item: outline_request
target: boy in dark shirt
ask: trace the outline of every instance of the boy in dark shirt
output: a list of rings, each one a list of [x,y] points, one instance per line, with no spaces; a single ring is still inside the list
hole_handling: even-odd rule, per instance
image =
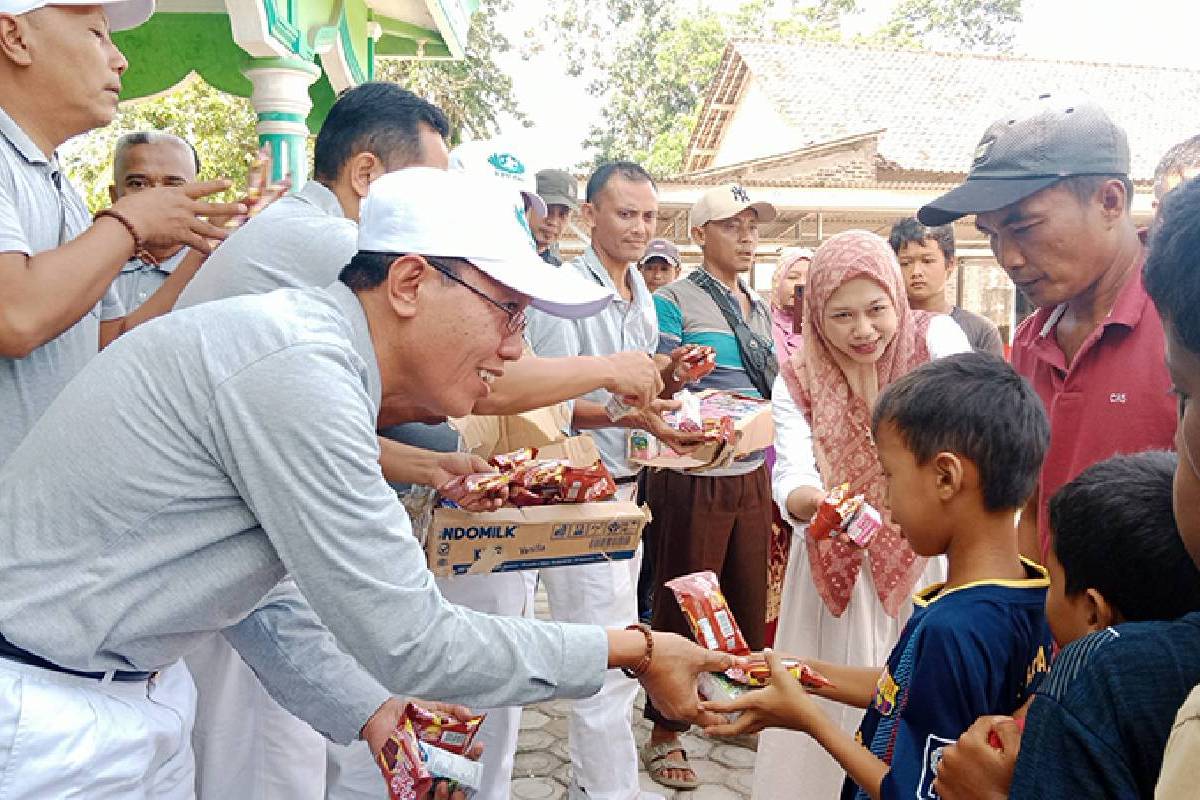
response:
[[[904,278],[909,305],[915,309],[950,315],[963,330],[973,349],[1004,356],[1004,343],[995,324],[985,317],[967,310],[947,300],[945,288],[950,274],[956,269],[955,238],[952,225],[925,227],[914,216],[897,221],[892,227],[888,240],[897,257]]]
[[[1200,572],[1189,558],[1177,531],[1172,506],[1172,483],[1178,457],[1163,451],[1116,457],[1088,468],[1051,498],[1050,509],[1053,548],[1046,563],[1052,579],[1045,610],[1056,641],[1064,647],[1029,708],[1022,735],[1007,718],[983,718],[947,752],[936,788],[945,799],[968,797],[1057,798],[1152,798],[1166,743],[1177,708],[1200,678],[1200,599]],[[978,742],[994,731],[993,745]]]
[[[842,798],[931,797],[942,748],[955,740],[987,708],[1011,714],[1024,702],[1046,669],[1052,642],[1043,609],[1048,580],[1044,569],[1018,557],[1014,516],[1033,489],[1048,440],[1048,424],[1041,404],[1031,387],[997,356],[966,352],[926,364],[890,385],[877,401],[872,426],[888,486],[892,517],[919,556],[948,556],[948,581],[917,594],[914,612],[883,670],[810,662],[834,683],[820,695],[868,710],[854,739],[832,724],[807,693],[783,671],[774,653],[767,656],[776,677],[768,687],[727,703],[705,703],[710,710],[743,712],[735,722],[710,729],[713,734],[738,734],[776,725],[810,733],[849,773]]]

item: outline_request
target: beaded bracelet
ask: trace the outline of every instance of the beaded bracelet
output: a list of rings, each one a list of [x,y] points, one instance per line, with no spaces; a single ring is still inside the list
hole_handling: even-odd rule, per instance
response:
[[[153,266],[158,266],[159,262],[147,249],[143,241],[130,221],[120,212],[112,208],[106,208],[94,214],[94,221],[104,217],[109,217],[119,222],[127,231],[133,240],[134,256]]]
[[[639,679],[648,671],[650,664],[654,645],[652,632],[648,624],[642,623],[626,626],[626,630],[636,630],[641,632],[644,636],[646,640],[646,651],[638,663],[632,667],[622,667],[621,670],[627,676],[634,679]]]

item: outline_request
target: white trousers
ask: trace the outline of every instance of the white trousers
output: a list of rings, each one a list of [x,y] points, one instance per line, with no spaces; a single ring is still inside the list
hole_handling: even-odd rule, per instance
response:
[[[287,712],[270,697],[253,672],[221,634],[215,634],[185,657],[198,689],[196,723],[192,738],[196,756],[196,795],[199,800],[321,800],[325,793],[325,739],[306,723]],[[376,778],[382,790],[385,786],[377,771]]]
[[[51,798],[77,797],[92,800],[190,800],[193,796],[193,761],[189,738],[195,710],[195,691],[185,666],[180,662],[164,670],[151,682],[108,682],[78,677],[0,659],[0,796],[5,800],[47,800]]]
[[[537,574],[530,572],[507,572],[436,579],[439,589],[447,601],[482,612],[511,617],[533,617]],[[511,777],[519,730],[521,707],[471,709],[488,715],[475,738],[483,747],[483,782],[475,800],[509,800]],[[388,793],[365,742],[356,742],[349,746],[327,744],[327,800],[386,800]]]
[[[616,670],[608,670],[601,691],[590,698],[572,701],[569,719],[569,748],[575,785],[586,792],[587,800],[633,800],[639,796],[638,758],[632,730],[631,715],[639,684]],[[546,569],[540,573],[548,594],[552,616],[555,621],[592,624],[620,629],[637,621],[636,588],[641,558],[641,546],[632,560]]]
[[[793,533],[788,567],[785,573],[775,648],[780,653],[857,666],[883,667],[913,609],[907,604],[898,619],[888,616],[877,597],[869,565],[865,559],[842,617],[833,617],[817,594],[807,553],[804,528]],[[846,774],[839,764],[814,740],[805,734],[779,729],[767,729],[760,734],[754,774],[753,793],[754,800],[774,800],[785,797],[801,800],[823,800],[839,796]],[[850,735],[856,731],[864,714],[863,710],[819,698],[815,700],[835,723]],[[945,579],[945,559],[930,559],[916,590]]]

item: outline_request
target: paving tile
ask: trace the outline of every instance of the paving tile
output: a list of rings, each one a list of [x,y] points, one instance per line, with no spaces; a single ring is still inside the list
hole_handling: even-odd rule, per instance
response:
[[[733,746],[725,744],[718,744],[711,753],[710,758],[726,767],[732,768],[753,769],[756,756],[755,752],[746,748]]]
[[[544,728],[551,719],[537,707],[525,708],[521,716],[520,727],[520,731]]]
[[[553,745],[557,738],[550,733],[541,729],[522,730],[519,735],[517,750],[518,753],[534,751],[548,751]]]
[[[532,778],[523,778],[512,781],[511,795],[518,800],[560,800],[566,796],[566,791],[565,787],[551,780]]]
[[[543,751],[517,753],[514,760],[513,774],[514,778],[550,777],[554,771],[563,765],[564,761],[551,752]]]

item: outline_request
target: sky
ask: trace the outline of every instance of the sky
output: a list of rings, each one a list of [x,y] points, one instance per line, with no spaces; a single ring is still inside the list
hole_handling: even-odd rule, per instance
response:
[[[1200,28],[1200,4],[1172,0],[1024,0],[1024,22],[1018,27],[1014,54],[1048,59],[1177,66],[1200,70],[1200,48],[1195,47],[1195,37]],[[586,79],[572,79],[565,75],[565,55],[550,51],[526,62],[514,53],[501,60],[501,66],[514,78],[517,100],[534,125],[531,129],[506,120],[500,134],[539,169],[548,167],[571,168],[587,157],[581,144],[595,118],[598,101],[585,93]],[[515,0],[513,10],[494,21],[515,42],[521,42],[524,31],[537,24],[541,0]],[[848,32],[869,31],[885,20],[896,0],[859,0],[863,11]],[[709,5],[722,11],[736,8],[741,0],[709,0]]]

